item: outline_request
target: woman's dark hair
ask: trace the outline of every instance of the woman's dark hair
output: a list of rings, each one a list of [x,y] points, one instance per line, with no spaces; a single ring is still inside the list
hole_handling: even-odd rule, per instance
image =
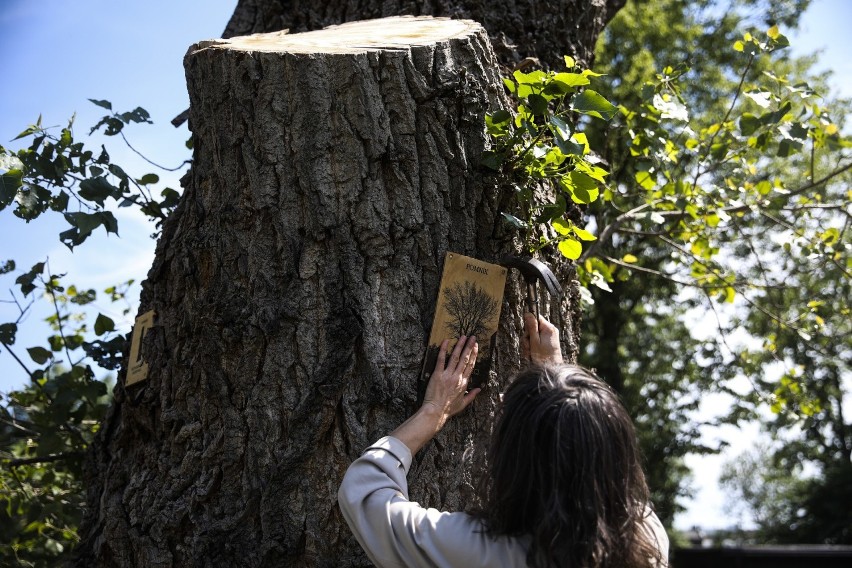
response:
[[[480,513],[488,533],[494,535],[527,536],[531,538],[527,561],[531,567],[632,568],[656,566],[661,557],[651,531],[643,525],[648,512],[649,494],[642,468],[632,421],[615,393],[588,370],[573,364],[549,367],[532,367],[520,373],[503,395],[503,403],[493,435],[489,456],[489,474],[483,489],[484,508]]]

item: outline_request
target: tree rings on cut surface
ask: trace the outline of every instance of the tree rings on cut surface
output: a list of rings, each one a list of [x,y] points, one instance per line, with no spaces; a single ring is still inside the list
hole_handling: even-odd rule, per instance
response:
[[[482,33],[482,26],[470,20],[456,20],[445,18],[401,16],[380,19],[352,22],[329,27],[321,30],[290,35],[285,31],[207,41],[197,44],[198,48],[216,47],[246,51],[302,53],[355,53],[427,45],[456,38],[465,38],[477,33]]]

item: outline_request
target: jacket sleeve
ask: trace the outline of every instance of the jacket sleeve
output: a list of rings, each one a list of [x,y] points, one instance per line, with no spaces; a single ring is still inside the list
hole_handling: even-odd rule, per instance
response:
[[[645,530],[650,534],[652,542],[655,542],[660,556],[659,568],[668,568],[669,549],[670,545],[668,536],[661,522],[655,513],[649,507],[646,511],[646,516],[644,524]]]
[[[465,513],[450,513],[422,507],[418,503],[409,501],[406,475],[411,465],[412,458],[410,450],[400,441],[392,437],[384,437],[368,448],[347,470],[338,493],[338,501],[344,517],[358,541],[372,562],[380,567],[489,566],[525,566],[525,552],[518,542],[507,538],[492,538],[485,535],[479,522]]]

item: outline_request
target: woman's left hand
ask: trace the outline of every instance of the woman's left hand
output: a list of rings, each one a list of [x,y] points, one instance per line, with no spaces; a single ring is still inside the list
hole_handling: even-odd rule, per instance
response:
[[[477,388],[467,392],[467,387],[476,362],[478,351],[478,345],[474,336],[468,338],[461,336],[458,340],[451,354],[448,359],[447,351],[448,339],[442,343],[439,351],[435,369],[432,374],[426,390],[423,406],[431,406],[440,413],[441,419],[439,427],[442,427],[449,418],[460,412],[472,402],[481,389]]]
[[[478,347],[475,337],[466,338],[461,336],[448,359],[447,348],[449,341],[445,340],[441,345],[435,368],[428,383],[423,403],[419,409],[389,435],[402,441],[414,455],[441,430],[449,418],[460,412],[472,402],[481,389],[477,388],[466,393],[469,380],[473,370],[478,352]]]

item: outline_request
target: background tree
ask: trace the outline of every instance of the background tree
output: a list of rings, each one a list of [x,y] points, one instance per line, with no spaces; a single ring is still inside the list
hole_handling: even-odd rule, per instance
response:
[[[788,465],[814,460],[816,454],[833,455],[833,464],[843,463],[849,428],[842,415],[843,386],[840,377],[849,373],[848,312],[848,254],[838,252],[848,224],[847,154],[831,151],[817,128],[808,139],[809,150],[791,153],[784,122],[754,138],[756,148],[772,137],[782,142],[760,158],[756,184],[781,183],[807,197],[777,198],[738,212],[722,227],[712,215],[701,219],[715,230],[711,244],[694,237],[678,248],[672,240],[673,222],[620,228],[640,199],[619,207],[592,205],[589,218],[603,236],[596,251],[583,259],[591,272],[600,267],[609,278],[597,279],[609,290],[591,287],[594,303],[585,310],[583,361],[611,379],[641,423],[654,426],[640,431],[656,501],[667,524],[678,509],[677,496],[688,492],[683,455],[714,450],[700,444],[694,414],[701,396],[713,391],[730,394],[735,405],[726,420],[734,423],[758,416],[753,409],[772,406],[776,419],[766,423],[771,430],[795,432],[782,454],[789,453]],[[744,26],[794,25],[806,2],[729,2],[724,8],[714,3],[668,1],[652,3],[629,2],[608,27],[598,46],[599,69],[615,79],[601,93],[630,109],[642,108],[643,83],[654,73],[677,84],[669,113],[688,109],[689,127],[697,133],[758,107],[738,81],[757,81],[768,72],[790,81],[758,92],[785,92],[806,81],[823,95],[828,92],[821,80],[810,73],[811,59],[793,60],[777,52],[771,61],[754,57],[743,72],[744,53],[730,48],[739,40]],[[655,172],[667,170],[642,150],[641,125],[632,123],[633,131],[611,129],[589,138],[606,144],[613,184],[626,196],[656,196]],[[736,176],[736,157],[720,144],[721,166],[695,169],[709,186],[725,188]],[[736,283],[720,303],[717,284],[700,281],[712,272],[699,261],[723,256]],[[731,339],[740,329],[765,340],[762,349],[746,349]],[[686,128],[660,133],[666,144],[690,144],[691,131]],[[824,115],[829,133],[843,127],[842,102]],[[696,186],[688,173],[695,165],[681,153],[674,177]],[[707,313],[716,330],[696,329],[697,313]],[[747,142],[751,119],[759,114],[742,114],[740,136]],[[753,381],[747,392],[733,386],[737,377]],[[681,211],[690,201],[701,203],[676,190]],[[740,302],[733,318],[726,301]],[[779,378],[779,364],[795,374]],[[644,109],[653,120],[661,120],[659,111]],[[652,220],[647,203],[638,213]],[[819,213],[818,220],[802,213],[808,209]],[[816,253],[826,246],[836,250],[828,255]],[[732,95],[745,106],[741,108],[731,105]],[[654,149],[664,158],[671,148]],[[819,314],[837,314],[830,323]],[[834,104],[824,98],[821,104],[830,110]],[[686,273],[675,271],[678,265],[690,268]],[[663,209],[658,220],[671,219]]]

